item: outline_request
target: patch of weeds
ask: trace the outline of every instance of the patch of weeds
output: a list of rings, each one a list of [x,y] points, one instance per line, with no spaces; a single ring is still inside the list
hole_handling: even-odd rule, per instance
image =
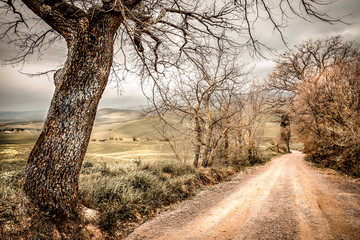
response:
[[[137,167],[141,167],[140,166],[142,162],[142,161],[141,157],[138,157],[138,159],[135,159],[134,162],[135,163]]]
[[[95,208],[102,209],[101,224],[102,229],[113,233],[114,229],[122,229],[122,225],[132,222],[141,222],[153,215],[161,208],[185,199],[191,196],[204,184],[197,179],[197,175],[193,167],[167,161],[159,161],[154,163],[150,163],[124,170],[120,172],[111,170],[107,165],[105,169],[97,169],[101,174],[86,175],[82,175],[80,181],[80,195],[86,203]]]
[[[141,166],[140,170],[146,170],[151,172],[160,177],[161,177],[165,174],[167,174],[167,176],[181,176],[185,174],[187,174],[194,173],[194,169],[192,166],[185,164],[181,164],[178,162],[170,161],[162,160],[164,161],[149,162]]]
[[[16,171],[20,172],[24,171],[24,170],[26,166],[26,161],[22,160],[13,160],[9,161],[0,161],[0,171],[1,173],[5,172]]]
[[[250,162],[248,161],[248,157],[246,155],[242,154],[237,154],[239,155],[233,155],[230,159],[230,166],[232,166],[238,171],[242,170],[243,169],[248,166],[250,166]]]
[[[83,166],[81,167],[86,168],[92,168],[94,166],[92,162],[84,162]]]

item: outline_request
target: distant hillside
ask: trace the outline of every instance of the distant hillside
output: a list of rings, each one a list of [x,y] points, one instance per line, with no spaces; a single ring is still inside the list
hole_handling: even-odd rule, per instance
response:
[[[24,128],[25,129],[41,129],[47,113],[46,111],[8,111],[0,112],[0,129]],[[134,120],[138,118],[140,111],[138,110],[126,110],[105,108],[98,110],[95,121],[95,126],[106,125],[111,124],[122,123]]]
[[[24,121],[42,121],[45,119],[46,115],[46,111],[42,110],[40,111],[8,111],[0,112],[0,121]]]
[[[23,122],[28,121],[44,121],[45,117],[46,117],[47,111],[43,110],[42,110],[37,111],[0,111],[0,120],[1,122],[8,121],[19,121]],[[140,111],[138,110],[126,110],[107,108],[103,108],[105,109],[99,109],[96,116],[96,121],[107,121],[113,119],[119,119],[130,118],[129,120],[137,117]]]
[[[127,121],[137,119],[139,115],[140,111],[138,110],[126,110],[107,108],[102,108],[104,109],[99,109],[96,116],[95,123],[106,123],[104,122],[110,123]]]

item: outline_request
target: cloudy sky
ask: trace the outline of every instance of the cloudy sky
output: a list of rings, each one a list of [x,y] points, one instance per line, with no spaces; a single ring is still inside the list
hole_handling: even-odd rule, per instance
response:
[[[64,51],[56,47],[47,51],[39,58],[38,56],[25,64],[20,66],[11,66],[2,64],[0,67],[0,111],[15,111],[44,110],[48,109],[54,88],[52,80],[48,76],[33,77],[20,73],[35,73],[59,67],[66,56]],[[308,39],[316,39],[334,35],[342,35],[345,40],[351,40],[360,42],[360,0],[340,0],[329,9],[327,14],[338,17],[347,15],[344,20],[352,24],[336,24],[332,25],[317,21],[309,22],[297,19],[290,20],[284,34],[290,48]],[[139,104],[146,104],[146,100],[142,95],[138,82],[130,79],[127,83],[123,84],[123,90],[121,95],[118,94],[118,90],[114,84],[110,84],[107,88],[104,94],[99,107],[122,108],[120,109],[139,108]],[[275,35],[272,28],[260,24],[256,30],[257,37],[280,52],[286,49],[279,37]],[[256,64],[254,75],[260,78],[264,77],[272,70],[273,64],[271,60],[272,56],[268,55],[268,59],[255,60],[244,57],[243,61]],[[0,58],[4,61],[11,51],[5,44],[0,43]]]

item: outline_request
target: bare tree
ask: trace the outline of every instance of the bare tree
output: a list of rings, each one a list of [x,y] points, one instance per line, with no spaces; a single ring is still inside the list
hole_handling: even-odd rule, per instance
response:
[[[204,147],[202,162],[202,167],[208,167],[211,163],[211,159],[219,141],[229,129],[230,123],[225,126],[224,122],[240,110],[230,106],[234,101],[238,101],[241,95],[240,91],[244,84],[244,76],[248,75],[244,70],[244,66],[238,64],[236,60],[236,55],[229,55],[220,49],[214,53],[207,53],[206,55],[198,54],[198,59],[192,58],[193,62],[189,63],[185,71],[178,70],[178,74],[174,74],[171,78],[168,83],[161,82],[161,90],[156,93],[155,97],[151,99],[156,111],[162,116],[175,115],[183,124],[177,126],[172,125],[175,128],[181,128],[190,129],[194,136],[194,157],[193,166],[198,167],[202,148]],[[162,117],[164,123],[171,125],[173,121],[169,121],[167,117]],[[215,129],[223,126],[223,133],[218,132],[214,135]]]
[[[78,200],[78,181],[80,171],[91,133],[98,104],[107,83],[113,62],[114,44],[117,39],[121,40],[120,49],[124,58],[136,67],[141,63],[142,68],[132,68],[136,72],[149,76],[156,82],[168,71],[179,65],[198,51],[208,49],[220,42],[224,43],[228,52],[238,47],[246,46],[256,52],[260,51],[263,45],[255,38],[253,28],[260,15],[272,22],[276,30],[281,34],[282,20],[288,17],[288,13],[283,10],[287,8],[300,18],[312,17],[329,22],[339,21],[330,17],[315,8],[333,1],[315,0],[310,2],[302,1],[298,4],[290,1],[282,1],[276,6],[270,1],[242,1],[235,4],[233,0],[211,1],[161,0],[157,1],[143,0],[22,0],[22,2],[10,0],[2,0],[0,8],[3,14],[14,14],[1,24],[2,40],[21,48],[19,54],[14,57],[12,62],[20,62],[26,60],[28,55],[59,38],[66,42],[67,50],[67,58],[62,68],[58,69],[54,75],[55,91],[42,132],[29,157],[26,172],[24,187],[25,192],[30,199],[39,206],[49,208],[57,214],[69,216],[77,212]],[[131,66],[125,63],[120,64],[124,70],[131,70]],[[279,12],[283,18],[275,18]]]
[[[277,98],[275,100],[277,104],[288,103],[286,104],[291,105],[292,101],[297,95],[298,90],[297,86],[305,77],[312,78],[319,76],[328,68],[333,66],[341,59],[345,59],[351,57],[353,54],[353,42],[342,43],[340,35],[322,40],[314,41],[310,40],[300,45],[295,47],[295,50],[290,50],[284,53],[275,61],[277,65],[274,71],[270,76],[267,88],[274,93]]]
[[[248,96],[245,102],[245,106],[243,112],[242,111],[243,117],[240,123],[241,128],[238,128],[238,133],[242,138],[240,148],[242,148],[247,156],[248,160],[251,165],[258,163],[259,158],[258,151],[259,146],[261,142],[261,137],[263,136],[265,116],[263,109],[262,109],[265,103],[265,99],[263,95],[260,90],[254,87],[248,94]]]
[[[239,110],[231,106],[233,102],[237,100],[240,101],[241,93],[241,89],[244,85],[245,76],[247,75],[247,72],[240,72],[245,68],[236,64],[236,57],[230,59],[224,55],[221,48],[219,54],[217,57],[217,61],[214,65],[209,65],[202,71],[204,75],[204,79],[208,87],[204,93],[204,100],[205,122],[204,131],[206,130],[204,142],[204,150],[202,162],[202,167],[208,167],[212,165],[212,160],[214,152],[218,145],[220,139],[225,136],[230,127],[230,124],[226,125],[222,123],[227,120]],[[220,130],[214,135],[215,129]],[[219,129],[220,125],[224,127],[223,129]]]

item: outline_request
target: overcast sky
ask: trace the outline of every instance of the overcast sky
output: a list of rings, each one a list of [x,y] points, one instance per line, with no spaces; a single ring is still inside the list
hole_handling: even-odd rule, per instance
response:
[[[35,73],[59,67],[64,60],[66,53],[62,49],[60,53],[57,47],[44,53],[40,61],[36,58],[23,66],[0,66],[0,111],[15,111],[44,110],[48,109],[54,88],[52,80],[45,76],[37,77],[30,77],[19,72]],[[345,18],[346,21],[352,23],[351,25],[340,24],[330,25],[319,21],[307,22],[303,20],[295,19],[289,21],[289,27],[283,32],[290,48],[308,39],[317,39],[335,35],[342,35],[345,40],[351,40],[360,42],[360,0],[340,0],[328,11],[329,15],[336,16],[352,15]],[[118,94],[118,90],[115,86],[110,84],[105,91],[100,104],[99,108],[118,108],[122,109],[139,108],[140,104],[146,104],[146,101],[141,92],[138,81],[129,79],[128,83],[123,84],[123,90],[121,95]],[[280,52],[286,49],[279,37],[274,34],[272,29],[261,25],[256,29],[257,37]],[[257,65],[254,73],[259,79],[265,77],[272,69],[274,65],[269,54],[268,59],[255,60],[244,57],[243,61],[252,63]],[[11,50],[2,43],[0,46],[0,57],[3,61]]]

